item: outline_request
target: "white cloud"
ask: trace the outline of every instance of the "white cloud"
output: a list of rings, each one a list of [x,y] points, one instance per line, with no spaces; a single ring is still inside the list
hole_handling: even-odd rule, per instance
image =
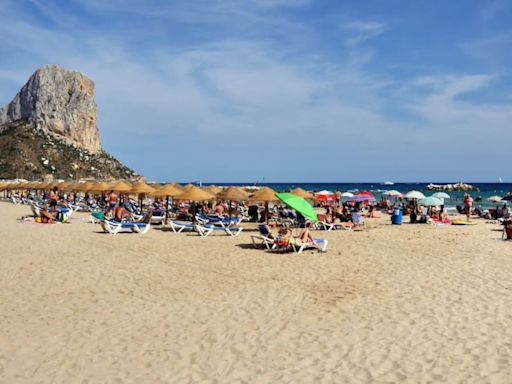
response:
[[[378,36],[382,34],[386,31],[387,27],[384,23],[373,21],[353,21],[344,24],[343,28],[349,36],[345,38],[346,45],[350,47],[354,47],[362,44],[369,40]]]

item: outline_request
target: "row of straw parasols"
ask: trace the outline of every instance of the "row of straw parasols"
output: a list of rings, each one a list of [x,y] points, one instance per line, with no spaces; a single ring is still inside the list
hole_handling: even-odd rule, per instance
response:
[[[218,199],[230,201],[239,201],[248,200],[264,202],[269,202],[278,200],[275,196],[276,192],[270,188],[266,187],[261,188],[255,193],[251,195],[243,189],[239,187],[233,187],[223,188],[215,186],[210,186],[202,188],[189,184],[184,187],[174,183],[162,185],[150,185],[143,182],[137,182],[133,184],[123,181],[117,181],[112,183],[102,182],[87,182],[83,183],[77,182],[62,182],[58,183],[54,182],[47,183],[41,182],[22,182],[10,183],[0,182],[0,190],[8,190],[31,189],[42,190],[51,189],[55,187],[62,191],[89,192],[103,192],[112,190],[122,193],[147,194],[159,197],[172,197],[177,200],[204,201]],[[292,193],[306,199],[314,199],[314,196],[301,188],[296,188]]]
[[[255,193],[251,195],[243,189],[239,187],[233,187],[223,188],[215,186],[210,186],[202,188],[189,184],[184,187],[174,183],[162,185],[150,185],[143,182],[137,182],[133,184],[123,181],[117,181],[112,183],[102,182],[84,182],[86,183],[72,182],[48,183],[38,182],[0,183],[0,190],[34,189],[43,190],[55,187],[62,191],[89,192],[103,192],[113,190],[117,192],[131,194],[138,194],[141,200],[144,194],[160,197],[166,197],[168,206],[170,196],[175,200],[194,201],[206,201],[218,199],[229,201],[229,211],[231,215],[231,205],[233,201],[243,201],[248,200],[265,203],[266,212],[268,213],[268,206],[269,202],[278,201],[276,193],[273,189],[266,187],[261,188]],[[314,199],[314,196],[308,192],[300,188],[296,188],[292,193],[306,199]]]

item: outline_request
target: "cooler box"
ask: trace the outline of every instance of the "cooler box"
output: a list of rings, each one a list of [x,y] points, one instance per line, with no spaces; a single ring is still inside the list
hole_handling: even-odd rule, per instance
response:
[[[399,225],[403,224],[402,223],[403,217],[402,208],[400,207],[396,207],[398,208],[395,208],[391,217],[392,224]]]

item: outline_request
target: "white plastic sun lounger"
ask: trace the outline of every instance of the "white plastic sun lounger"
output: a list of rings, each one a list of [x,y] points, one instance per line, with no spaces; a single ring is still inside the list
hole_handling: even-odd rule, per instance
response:
[[[102,227],[104,231],[114,235],[118,233],[122,230],[129,230],[132,232],[137,233],[144,234],[148,231],[150,227],[150,223],[136,222],[118,222],[106,219],[101,222]]]
[[[170,226],[174,233],[180,233],[184,231],[194,231],[194,225],[191,223],[182,222],[171,220],[170,222]]]
[[[292,250],[298,254],[302,253],[305,249],[312,248],[316,249],[321,252],[326,252],[327,247],[328,243],[328,240],[316,238],[312,241],[304,242],[297,240],[291,242]]]
[[[204,237],[210,236],[209,235],[213,232],[223,232],[228,235],[231,236],[238,236],[241,232],[244,229],[240,227],[220,227],[212,225],[205,226],[198,224],[196,224],[196,230],[198,234]]]

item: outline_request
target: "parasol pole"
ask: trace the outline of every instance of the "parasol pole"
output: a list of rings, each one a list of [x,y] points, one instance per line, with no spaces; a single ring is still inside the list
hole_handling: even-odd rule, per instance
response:
[[[166,198],[166,210],[165,219],[165,223],[166,225],[168,221],[168,217],[169,203],[169,195],[167,195]]]

